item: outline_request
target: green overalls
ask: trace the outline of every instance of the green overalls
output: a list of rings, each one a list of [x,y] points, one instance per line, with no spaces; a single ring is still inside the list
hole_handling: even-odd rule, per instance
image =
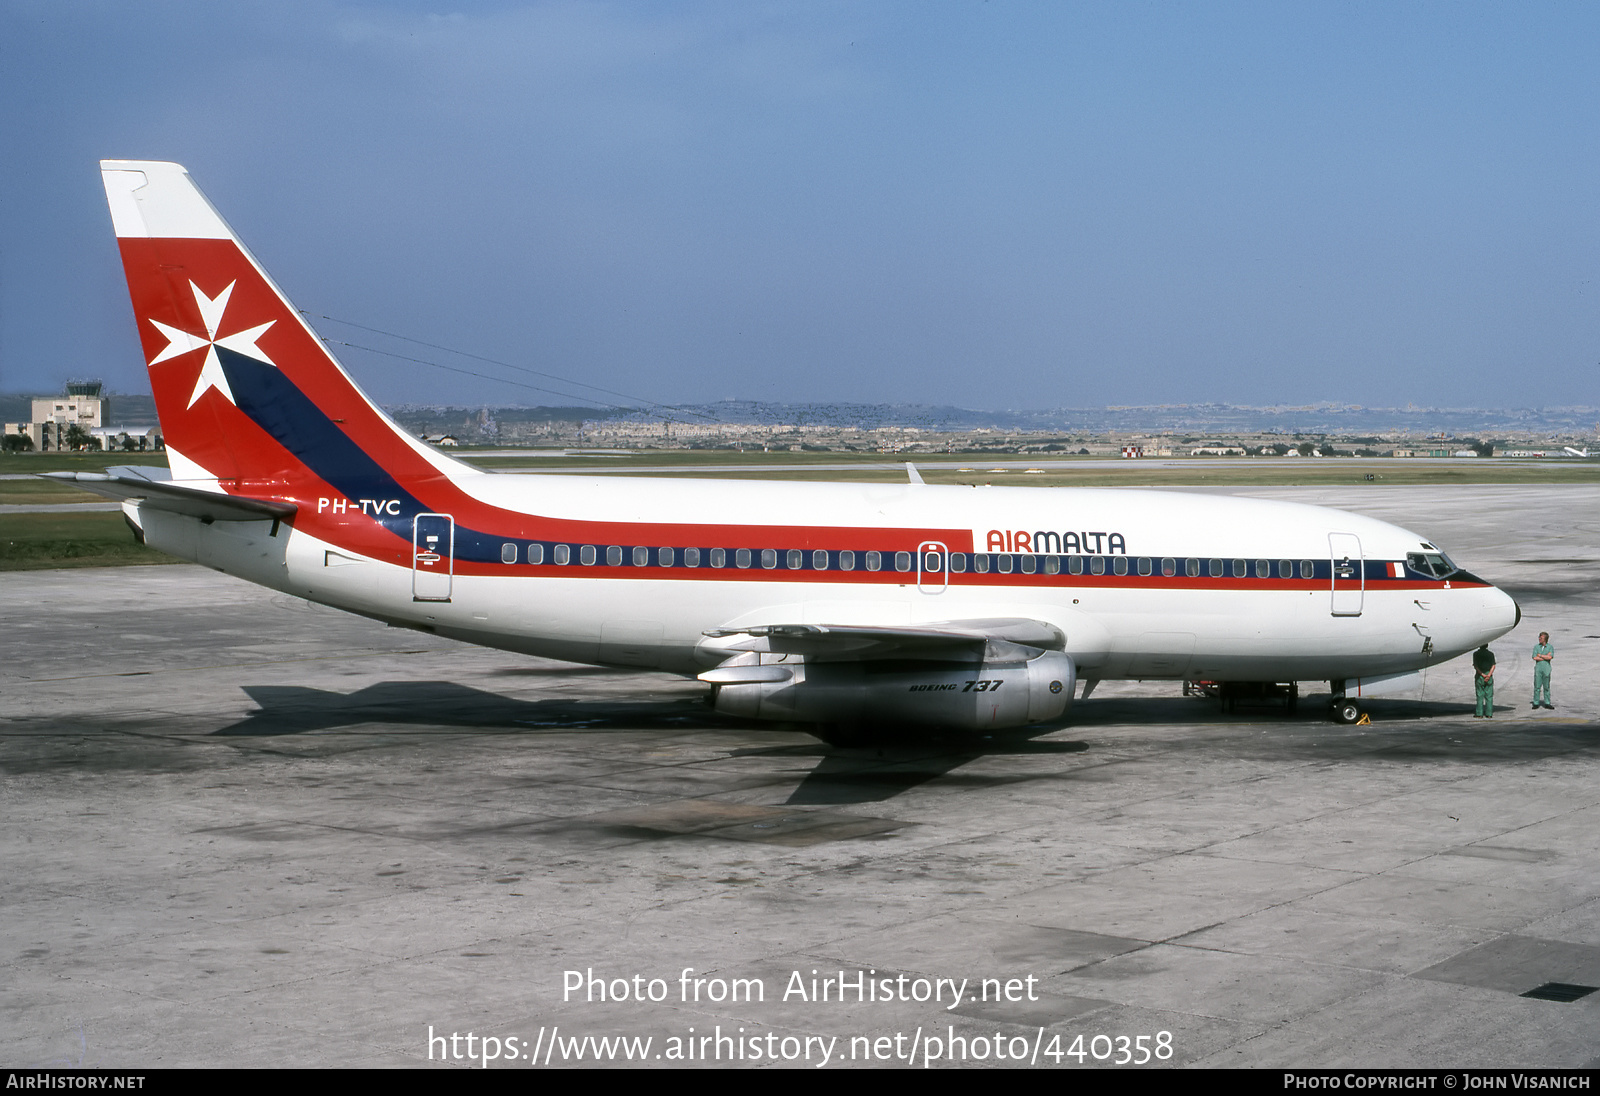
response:
[[[1493,683],[1492,672],[1496,664],[1495,655],[1485,646],[1474,652],[1473,657],[1476,704],[1475,717],[1493,718]]]
[[[1540,643],[1533,648],[1534,670],[1533,706],[1538,707],[1551,708],[1550,689],[1552,662],[1550,657],[1541,658],[1541,656],[1553,656],[1553,645],[1546,643]]]

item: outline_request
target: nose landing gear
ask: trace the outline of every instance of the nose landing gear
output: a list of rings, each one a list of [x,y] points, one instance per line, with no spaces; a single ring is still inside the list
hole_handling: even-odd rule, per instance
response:
[[[1341,724],[1349,725],[1364,722],[1370,722],[1356,701],[1345,698],[1339,698],[1334,701],[1331,714],[1334,721]]]

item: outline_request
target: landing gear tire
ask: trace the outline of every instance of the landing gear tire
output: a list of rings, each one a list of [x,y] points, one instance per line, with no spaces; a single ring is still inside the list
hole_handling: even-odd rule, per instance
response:
[[[1360,706],[1353,700],[1339,700],[1334,703],[1332,710],[1332,716],[1335,722],[1346,725],[1355,724],[1360,720],[1362,713]]]

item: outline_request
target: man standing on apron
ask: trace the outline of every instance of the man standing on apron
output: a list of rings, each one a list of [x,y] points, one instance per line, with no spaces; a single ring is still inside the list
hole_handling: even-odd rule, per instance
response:
[[[1539,643],[1533,648],[1534,683],[1532,708],[1536,709],[1541,708],[1553,710],[1553,706],[1550,702],[1550,684],[1552,671],[1553,647],[1549,642],[1549,633],[1541,632],[1539,636]]]
[[[1495,656],[1485,643],[1472,655],[1476,698],[1475,718],[1493,718],[1493,676],[1496,663]]]

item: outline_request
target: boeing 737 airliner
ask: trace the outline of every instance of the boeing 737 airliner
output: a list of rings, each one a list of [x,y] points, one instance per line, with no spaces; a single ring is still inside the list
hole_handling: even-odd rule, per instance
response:
[[[660,668],[709,682],[720,712],[813,724],[845,732],[886,724],[965,729],[1005,728],[1060,719],[1080,679],[1202,679],[1226,683],[1330,681],[1338,719],[1359,718],[1358,698],[1414,684],[1422,671],[1506,633],[1521,616],[1511,597],[1455,565],[1426,538],[1375,520],[1302,505],[1173,493],[922,485],[846,485],[489,474],[452,459],[405,433],[362,393],[178,164],[105,160],[104,181],[171,469],[113,469],[104,475],[62,473],[82,487],[119,500],[137,536],[155,549],[321,603],[475,644],[578,662]]]

